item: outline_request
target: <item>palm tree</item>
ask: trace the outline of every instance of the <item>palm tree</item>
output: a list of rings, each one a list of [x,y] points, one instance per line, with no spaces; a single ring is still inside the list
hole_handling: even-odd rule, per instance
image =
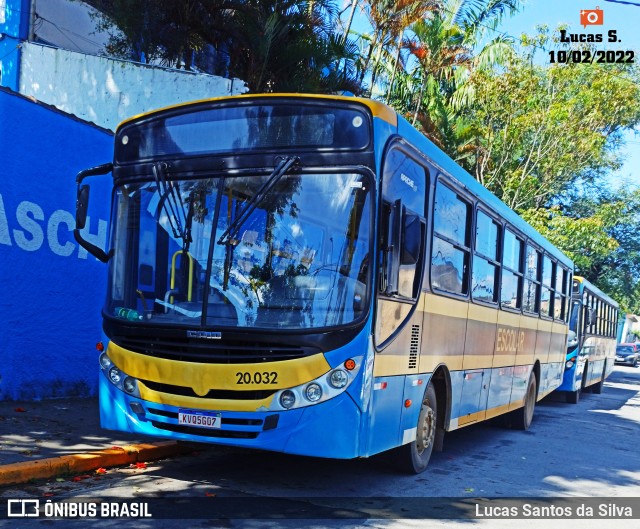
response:
[[[401,36],[409,25],[423,17],[427,13],[435,8],[439,0],[378,0],[374,1],[368,0],[368,7],[365,11],[372,29],[372,34],[369,40],[368,51],[364,60],[359,80],[363,82],[366,74],[371,74],[371,92],[375,84],[383,55],[392,56],[390,52],[395,42],[401,42]]]
[[[230,71],[233,75],[246,81],[251,92],[294,91],[327,92],[339,90],[360,91],[355,75],[356,48],[351,40],[343,38],[337,30],[337,12],[335,2],[328,0],[318,0],[311,2],[295,0],[246,1],[248,9],[239,12],[235,25],[237,32],[230,51],[231,59]]]
[[[428,17],[414,23],[410,29],[410,36],[404,39],[402,46],[408,51],[412,69],[400,74],[397,83],[388,87],[388,99],[391,104],[406,115],[414,125],[419,125],[429,137],[455,157],[466,151],[472,143],[469,135],[470,131],[464,120],[464,105],[469,103],[471,94],[465,82],[472,70],[504,61],[512,50],[511,43],[502,34],[489,42],[474,56],[473,51],[486,30],[494,30],[505,14],[514,12],[520,6],[520,0],[440,0],[438,9],[432,11]]]

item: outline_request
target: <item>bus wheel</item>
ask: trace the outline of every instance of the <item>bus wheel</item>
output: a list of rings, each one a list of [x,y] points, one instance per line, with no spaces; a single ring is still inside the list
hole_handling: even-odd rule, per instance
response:
[[[528,430],[531,424],[533,417],[536,400],[537,386],[536,378],[533,372],[530,375],[527,385],[523,407],[511,412],[510,421],[512,428],[519,430]]]
[[[584,369],[580,387],[575,391],[567,393],[566,398],[567,402],[573,404],[578,404],[581,392],[585,389],[587,372],[586,365]]]
[[[432,383],[429,383],[424,395],[417,426],[416,439],[410,443],[406,444],[395,449],[394,453],[396,465],[401,471],[416,474],[423,472],[427,467],[429,461],[434,447],[437,424],[437,401],[435,388]]]
[[[597,394],[601,394],[602,392],[605,378],[606,370],[606,363],[603,369],[602,376],[600,380],[595,384],[591,386],[591,389],[592,393]]]

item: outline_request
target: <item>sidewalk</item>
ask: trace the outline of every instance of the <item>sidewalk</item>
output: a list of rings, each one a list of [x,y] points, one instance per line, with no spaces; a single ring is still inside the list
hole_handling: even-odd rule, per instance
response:
[[[102,467],[114,466],[167,457],[188,450],[172,441],[145,439],[130,434],[100,429],[97,398],[68,398],[35,402],[0,402],[0,486],[59,475],[65,473],[84,472]]]

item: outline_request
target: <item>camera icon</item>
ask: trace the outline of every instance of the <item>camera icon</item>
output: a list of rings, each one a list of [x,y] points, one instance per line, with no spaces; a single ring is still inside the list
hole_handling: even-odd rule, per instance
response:
[[[580,10],[580,23],[585,29],[587,25],[603,25],[604,21],[604,14],[602,8],[601,10],[598,5],[595,9],[587,10]]]

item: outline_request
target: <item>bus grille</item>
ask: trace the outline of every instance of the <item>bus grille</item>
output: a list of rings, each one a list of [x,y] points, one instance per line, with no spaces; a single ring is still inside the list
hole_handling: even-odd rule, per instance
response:
[[[253,431],[215,430],[190,426],[166,423],[155,421],[151,421],[151,424],[156,428],[168,431],[214,438],[254,439],[256,439],[261,432]]]
[[[269,397],[275,393],[275,390],[251,390],[245,391],[223,390],[210,390],[206,395],[202,396],[195,393],[191,387],[180,386],[163,383],[159,383],[141,379],[141,382],[150,389],[156,391],[174,395],[211,399],[249,400],[262,400]]]
[[[203,363],[222,363],[229,364],[252,363],[263,363],[296,359],[320,353],[319,349],[312,347],[291,346],[278,344],[247,342],[221,342],[213,343],[195,339],[183,339],[161,338],[150,336],[113,336],[114,343],[128,350],[141,354],[173,360]]]

